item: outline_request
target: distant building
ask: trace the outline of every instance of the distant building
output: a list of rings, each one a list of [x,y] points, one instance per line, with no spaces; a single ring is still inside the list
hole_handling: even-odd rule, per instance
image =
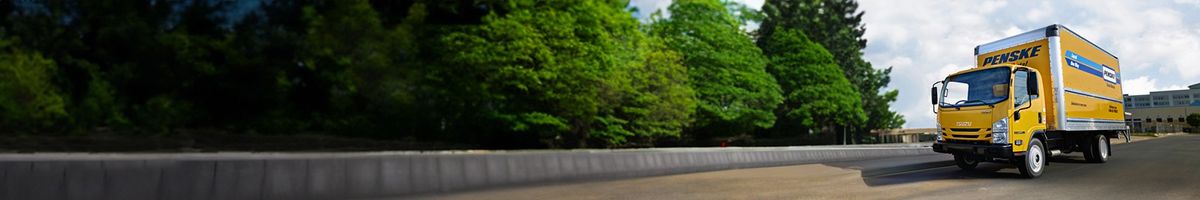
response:
[[[1193,127],[1186,124],[1186,117],[1193,113],[1200,113],[1200,84],[1194,84],[1183,90],[1153,91],[1145,95],[1124,95],[1124,100],[1126,111],[1132,115],[1127,117],[1126,122],[1130,125],[1132,130],[1136,132],[1169,132],[1190,131]]]

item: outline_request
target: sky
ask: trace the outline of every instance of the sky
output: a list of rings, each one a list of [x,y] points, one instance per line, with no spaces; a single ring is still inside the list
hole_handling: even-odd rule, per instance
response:
[[[933,128],[935,118],[929,100],[928,89],[934,81],[940,80],[950,73],[974,66],[973,48],[978,45],[1054,24],[1061,24],[1116,55],[1119,59],[1124,93],[1134,95],[1163,90],[1183,89],[1192,84],[1200,83],[1200,0],[1167,0],[1145,1],[1104,0],[1038,1],[993,1],[865,0],[859,2],[859,9],[864,12],[865,36],[868,42],[863,56],[877,68],[893,67],[890,89],[898,89],[901,94],[891,109],[904,115],[907,122],[905,128]],[[671,2],[667,0],[632,0],[631,5],[639,8],[638,17],[643,17],[657,9],[665,9]],[[734,0],[759,9],[764,0]]]

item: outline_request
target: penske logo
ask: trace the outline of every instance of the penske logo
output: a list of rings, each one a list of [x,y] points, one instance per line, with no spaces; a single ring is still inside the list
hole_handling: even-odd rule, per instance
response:
[[[1041,44],[1037,46],[1031,47],[1023,49],[1014,50],[1006,53],[1002,53],[994,56],[985,58],[982,64],[983,66],[992,65],[1011,62],[1015,61],[1034,57],[1038,56],[1042,47]]]

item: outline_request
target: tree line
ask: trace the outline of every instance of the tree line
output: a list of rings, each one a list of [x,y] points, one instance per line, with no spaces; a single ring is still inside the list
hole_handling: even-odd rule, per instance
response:
[[[768,0],[760,11],[733,2],[713,0],[676,0],[664,11],[640,11],[629,6],[628,0],[485,0],[463,1],[415,0],[164,1],[150,0],[107,1],[49,0],[0,2],[0,129],[5,134],[42,135],[79,135],[107,129],[130,134],[172,134],[183,129],[214,129],[240,134],[276,134],[317,133],[354,137],[462,143],[494,148],[560,148],[649,146],[666,143],[700,145],[730,138],[805,138],[813,143],[836,143],[843,137],[854,142],[870,142],[869,130],[900,127],[904,119],[887,108],[896,100],[897,90],[884,91],[890,69],[875,69],[861,57],[865,43],[860,12],[853,0]],[[636,12],[654,13],[647,19],[634,18]]]

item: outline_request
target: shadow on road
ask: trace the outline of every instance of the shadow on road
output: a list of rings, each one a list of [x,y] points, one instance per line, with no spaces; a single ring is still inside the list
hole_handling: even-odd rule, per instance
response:
[[[1020,174],[1019,170],[1014,165],[1003,163],[982,163],[973,170],[962,170],[951,164],[947,166],[918,169],[902,172],[887,174],[875,175],[868,173],[865,169],[861,179],[870,187],[941,180],[995,179],[1024,179]],[[1071,155],[1051,157],[1049,165],[1053,166],[1057,163],[1088,163],[1081,156]]]
[[[1088,163],[1084,157],[1080,156],[1067,155],[1065,156],[1059,156],[1051,157],[1050,159],[1050,163],[1048,164],[1052,165],[1055,163]]]
[[[922,170],[912,172],[875,176],[866,176],[862,177],[865,184],[872,187],[879,186],[941,180],[966,179],[1020,179],[1020,173],[1014,173],[1016,170],[1012,165],[993,163],[982,163],[974,170],[961,170],[953,166]]]

